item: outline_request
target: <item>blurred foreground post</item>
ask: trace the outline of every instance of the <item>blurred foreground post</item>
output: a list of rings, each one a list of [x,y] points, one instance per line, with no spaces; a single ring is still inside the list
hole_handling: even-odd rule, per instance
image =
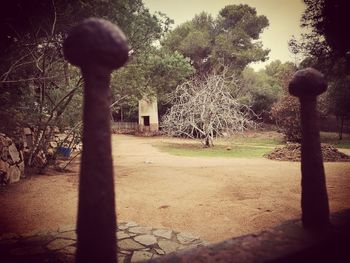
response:
[[[79,186],[79,196],[77,230],[77,243],[76,262],[102,262],[107,263],[116,262],[116,220],[114,186],[113,169],[111,150],[110,117],[110,90],[109,85],[111,72],[124,64],[128,58],[128,48],[124,34],[118,27],[107,21],[100,19],[89,19],[72,29],[64,43],[63,47],[65,58],[72,64],[80,67],[84,80],[83,141],[83,147]]]
[[[327,90],[327,84],[325,78],[320,72],[312,68],[305,68],[307,69],[297,71],[293,77],[289,85],[289,90],[290,94],[298,97],[300,101],[301,120],[302,132],[301,159],[301,166],[302,178],[301,182],[302,190],[301,204],[302,210],[302,220],[304,228],[318,229],[329,225],[329,208],[324,169],[320,140],[319,127],[319,118],[316,107],[317,101],[317,96]]]

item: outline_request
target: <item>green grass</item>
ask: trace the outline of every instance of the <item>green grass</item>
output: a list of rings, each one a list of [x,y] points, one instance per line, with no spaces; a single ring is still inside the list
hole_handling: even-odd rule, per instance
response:
[[[158,142],[153,145],[162,151],[173,155],[180,156],[205,157],[224,157],[247,158],[256,158],[263,157],[263,155],[270,152],[278,145],[282,145],[284,144],[282,135],[275,132],[261,132],[257,133],[250,133],[235,136],[229,139],[218,139],[214,141],[215,147],[205,148],[198,140],[184,139],[171,139],[164,142]],[[350,134],[343,134],[343,140],[338,140],[338,133],[321,132],[321,142],[331,144],[338,148],[345,148],[350,149]]]
[[[252,136],[235,136],[234,138],[226,139],[221,139],[214,141],[215,147],[204,148],[202,144],[198,141],[187,139],[175,139],[174,142],[168,142],[156,143],[154,146],[163,151],[176,156],[211,157],[225,157],[248,158],[257,158],[261,157],[265,154],[272,151],[277,145],[282,144],[282,139],[279,137],[265,138],[263,134],[255,134]]]

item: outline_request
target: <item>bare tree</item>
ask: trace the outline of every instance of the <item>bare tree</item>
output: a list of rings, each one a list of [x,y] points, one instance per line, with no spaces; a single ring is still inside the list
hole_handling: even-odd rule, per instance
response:
[[[214,74],[202,79],[195,78],[180,85],[169,95],[169,99],[172,106],[164,116],[162,120],[162,128],[169,136],[185,136],[195,139],[200,139],[204,146],[208,147],[213,146],[213,142],[214,138],[222,135],[225,133],[229,135],[234,133],[241,132],[256,125],[252,118],[256,116],[249,106],[240,103],[232,90],[239,90],[238,81],[233,77],[228,78],[223,75],[218,75]]]

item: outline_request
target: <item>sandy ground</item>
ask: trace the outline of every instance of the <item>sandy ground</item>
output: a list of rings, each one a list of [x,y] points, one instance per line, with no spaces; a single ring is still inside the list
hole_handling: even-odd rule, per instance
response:
[[[163,138],[140,138],[116,134],[113,138],[113,151],[116,182],[118,221],[133,221],[145,226],[166,227],[199,235],[202,239],[214,242],[240,235],[260,231],[286,220],[300,217],[300,163],[273,161],[261,158],[250,159],[240,158],[182,157],[171,156],[158,150],[151,145]],[[59,225],[74,224],[76,219],[77,195],[77,173],[34,176],[0,190],[0,232],[12,232],[23,233],[41,229],[56,229]],[[335,212],[350,207],[350,162],[346,163],[325,163],[331,212]]]

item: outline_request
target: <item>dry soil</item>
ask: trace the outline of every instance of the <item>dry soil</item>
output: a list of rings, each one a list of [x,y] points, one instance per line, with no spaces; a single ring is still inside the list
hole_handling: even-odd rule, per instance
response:
[[[235,236],[263,230],[287,220],[300,217],[300,163],[275,161],[259,158],[178,157],[161,152],[151,145],[157,142],[170,139],[135,137],[115,134],[112,141],[116,184],[118,221],[134,221],[141,225],[156,227],[166,227],[198,235],[203,239],[212,242],[223,240]],[[74,224],[76,220],[77,204],[77,181],[78,167],[75,172],[68,174],[51,173],[46,175],[34,176],[0,190],[0,232],[11,232],[22,233],[45,229],[56,229],[61,225]],[[331,212],[335,212],[350,207],[350,163],[325,163]]]

